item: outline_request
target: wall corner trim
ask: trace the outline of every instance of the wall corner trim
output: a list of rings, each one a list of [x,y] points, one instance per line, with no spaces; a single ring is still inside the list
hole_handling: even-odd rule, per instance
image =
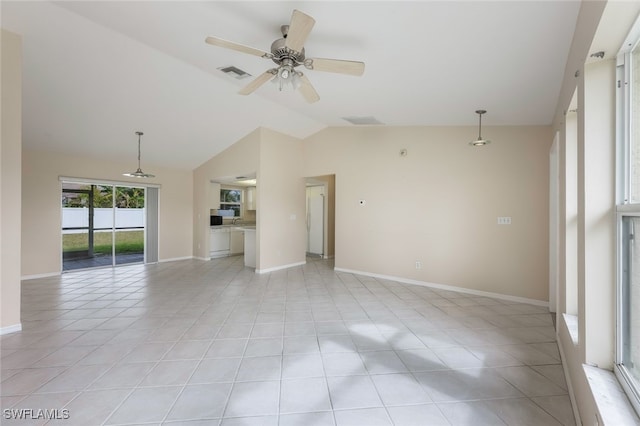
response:
[[[520,303],[524,303],[548,308],[548,301],[544,301],[516,296],[506,295],[498,293],[489,292],[442,284],[433,283],[393,276],[391,276],[368,272],[335,267],[334,270],[337,272],[342,272],[349,273],[377,278],[399,282],[399,283],[410,284],[434,288],[442,290],[452,291],[479,296],[488,297],[515,302]]]
[[[0,328],[0,335],[3,335],[22,331],[22,325],[23,324],[20,323],[9,326]]]

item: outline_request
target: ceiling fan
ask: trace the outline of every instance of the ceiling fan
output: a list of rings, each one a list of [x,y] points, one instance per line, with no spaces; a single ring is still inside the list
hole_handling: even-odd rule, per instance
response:
[[[280,26],[283,37],[274,41],[269,52],[261,50],[215,37],[207,37],[205,41],[210,44],[269,59],[276,63],[277,67],[267,70],[238,92],[243,95],[251,94],[265,83],[270,80],[277,84],[280,90],[291,88],[299,90],[307,102],[312,103],[319,100],[319,96],[304,73],[295,69],[301,65],[308,69],[313,70],[359,76],[364,73],[364,62],[319,58],[306,58],[304,44],[315,23],[314,18],[294,9],[289,25]]]

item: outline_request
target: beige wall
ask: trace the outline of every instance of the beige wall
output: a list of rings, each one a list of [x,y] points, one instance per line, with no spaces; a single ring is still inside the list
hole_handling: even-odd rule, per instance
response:
[[[216,156],[207,161],[194,170],[193,177],[194,199],[193,230],[194,234],[193,245],[193,254],[199,258],[209,258],[209,221],[211,200],[210,181],[222,179],[243,175],[257,173],[260,149],[260,138],[261,132],[259,128],[243,138]],[[260,214],[260,181],[257,186],[258,219]]]
[[[307,139],[304,144],[305,176],[336,174],[336,228],[335,257],[336,267],[545,301],[548,297],[548,201],[549,173],[548,153],[553,138],[550,127],[486,127],[485,133],[493,143],[483,148],[474,148],[468,145],[477,129],[472,127],[365,127],[361,128],[328,128]],[[497,225],[497,216],[512,216],[512,225]],[[400,157],[400,149],[407,149],[409,155]],[[422,262],[422,269],[415,269],[415,261]],[[366,200],[366,206],[359,205],[359,200]]]
[[[20,215],[21,203],[21,175],[22,115],[22,85],[21,72],[22,50],[21,37],[2,29],[1,38],[1,112],[0,169],[0,333],[19,330],[20,324],[20,264],[21,250],[20,235],[21,219]]]
[[[257,269],[262,271],[289,265],[305,263],[306,241],[306,185],[302,173],[302,164],[303,146],[299,139],[288,136],[266,129],[262,129],[260,145],[260,165],[258,171],[258,242],[260,252]]]
[[[134,184],[161,184],[159,192],[159,261],[192,256],[193,229],[192,224],[193,209],[192,172],[149,166],[157,178],[142,181],[121,176],[124,171],[122,163],[102,161],[92,158],[85,158],[46,152],[23,150],[23,165],[22,218],[23,223],[22,240],[23,247],[22,268],[22,276],[30,276],[57,273],[61,271],[61,209],[60,205],[61,187],[59,176],[123,182],[130,182]]]

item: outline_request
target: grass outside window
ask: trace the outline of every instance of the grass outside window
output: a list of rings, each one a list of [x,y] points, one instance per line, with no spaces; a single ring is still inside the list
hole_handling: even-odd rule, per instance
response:
[[[116,245],[115,250],[117,254],[128,253],[144,253],[144,231],[140,230],[133,231],[118,231],[116,234]],[[88,233],[79,233],[77,234],[63,234],[63,253],[69,252],[88,251]],[[110,232],[94,232],[94,254],[112,254],[112,233]]]

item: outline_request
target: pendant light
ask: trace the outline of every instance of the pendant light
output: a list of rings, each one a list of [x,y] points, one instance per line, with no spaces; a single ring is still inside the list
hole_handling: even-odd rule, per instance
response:
[[[481,135],[481,131],[482,115],[486,113],[488,111],[484,110],[477,110],[475,111],[479,116],[479,132],[478,139],[473,141],[469,142],[470,145],[475,146],[484,146],[490,143],[492,141],[485,139],[483,139]]]
[[[146,173],[143,172],[140,167],[140,149],[141,137],[143,134],[143,132],[137,131],[134,133],[138,135],[138,167],[136,171],[132,173],[124,173],[123,176],[139,178],[151,178],[155,177],[155,175]]]

